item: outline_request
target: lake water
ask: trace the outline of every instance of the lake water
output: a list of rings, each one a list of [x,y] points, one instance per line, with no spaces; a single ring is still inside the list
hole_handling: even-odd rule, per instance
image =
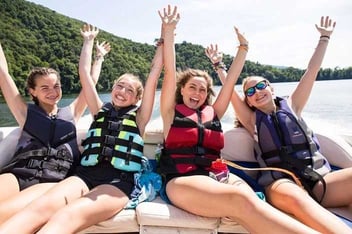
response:
[[[309,100],[303,112],[303,116],[306,121],[313,130],[326,131],[340,134],[352,134],[352,79],[350,80],[317,81],[316,81]],[[3,100],[0,104],[0,127],[5,126],[13,126],[17,125],[5,102]],[[285,96],[290,95],[293,90],[296,86],[298,82],[291,82],[287,83],[273,83],[272,85],[274,88],[277,96]],[[229,108],[222,120],[225,127],[224,128],[232,127],[234,112],[230,104]],[[156,95],[156,102],[152,119],[155,120],[159,118],[159,104],[158,104],[160,92],[158,91]],[[62,106],[66,105],[72,101],[74,97],[64,97],[58,105]],[[110,94],[101,94],[102,101],[110,101]],[[241,86],[237,84],[236,89],[241,91]]]

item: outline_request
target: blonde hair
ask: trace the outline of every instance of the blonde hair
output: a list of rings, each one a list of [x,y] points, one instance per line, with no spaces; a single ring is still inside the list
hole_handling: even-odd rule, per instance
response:
[[[129,73],[126,73],[122,75],[121,76],[114,80],[114,82],[113,89],[117,83],[123,79],[127,79],[135,81],[137,85],[136,85],[135,89],[136,88],[137,93],[136,95],[138,99],[142,99],[141,98],[143,94],[143,90],[144,90],[142,82],[139,77],[133,74]]]

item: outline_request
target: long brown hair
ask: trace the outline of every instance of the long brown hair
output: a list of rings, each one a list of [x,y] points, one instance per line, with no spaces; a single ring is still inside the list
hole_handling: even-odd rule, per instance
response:
[[[204,71],[196,69],[190,69],[190,68],[183,71],[181,71],[177,73],[176,94],[175,99],[176,97],[176,104],[183,104],[183,98],[181,92],[181,88],[183,88],[188,81],[193,77],[202,77],[206,80],[207,84],[207,96],[206,100],[204,104],[209,106],[212,102],[212,97],[216,95],[213,89],[213,81],[212,79],[206,71]]]

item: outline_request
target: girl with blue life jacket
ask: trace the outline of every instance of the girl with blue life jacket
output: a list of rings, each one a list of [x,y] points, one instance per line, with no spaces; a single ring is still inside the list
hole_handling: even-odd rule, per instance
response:
[[[26,103],[20,94],[14,82],[9,73],[5,56],[0,45],[0,86],[5,99],[21,130],[21,134],[18,141],[15,153],[8,164],[1,168],[0,183],[4,189],[0,192],[0,224],[8,218],[21,209],[34,199],[46,191],[56,183],[72,174],[73,166],[77,165],[80,154],[76,138],[76,124],[84,112],[87,106],[84,94],[80,93],[78,97],[69,105],[65,107],[58,107],[58,104],[62,97],[61,80],[59,73],[55,70],[51,68],[42,67],[34,68],[30,73],[27,79],[27,88],[34,104]],[[103,59],[100,59],[95,61],[92,67],[93,76],[92,77],[94,83],[96,83],[100,73]],[[110,48],[109,44],[105,42],[97,45],[97,53],[102,57],[109,52]]]
[[[76,168],[74,175],[60,182],[40,197],[28,205],[23,211],[18,213],[0,227],[0,233],[14,232],[37,233],[76,233],[90,226],[108,219],[123,209],[131,198],[131,193],[134,188],[134,174],[140,172],[144,145],[142,137],[152,113],[157,84],[163,65],[163,49],[162,38],[157,45],[156,52],[151,65],[151,70],[146,80],[144,90],[141,80],[133,74],[125,73],[115,80],[111,93],[111,102],[103,103],[98,94],[91,76],[90,69],[92,50],[95,34],[86,35],[86,31],[82,31],[84,41],[79,64],[79,70],[82,87],[90,111],[94,118],[87,134],[87,138],[81,143],[84,148],[79,164]]]
[[[263,167],[277,167],[289,170],[299,178],[304,188],[300,187],[284,174],[274,171],[266,171],[261,173],[258,180],[259,184],[265,187],[266,197],[271,204],[281,210],[293,216],[299,221],[322,233],[351,233],[351,229],[337,217],[323,207],[334,207],[347,206],[352,203],[352,168],[331,172],[329,163],[319,151],[319,145],[317,139],[302,118],[302,111],[307,102],[324,57],[330,37],[336,24],[328,17],[321,17],[320,26],[316,25],[320,38],[317,46],[309,62],[308,67],[295,90],[288,98],[276,97],[273,88],[267,79],[257,76],[250,76],[243,80],[243,88],[244,98],[235,90],[232,95],[231,102],[239,121],[253,137],[257,145],[255,148],[258,162]],[[215,66],[218,74],[223,82],[230,77],[218,64],[222,64],[222,57],[218,50],[217,46],[209,46],[207,50],[207,55]]]
[[[210,97],[214,94],[210,76],[206,72],[195,69],[188,69],[176,75],[174,38],[176,26],[180,18],[177,8],[169,6],[159,12],[164,30],[164,56],[165,76],[163,81],[160,99],[160,109],[163,122],[164,148],[160,157],[160,171],[164,178],[166,197],[173,205],[197,215],[208,217],[227,217],[241,224],[251,233],[316,233],[314,230],[304,225],[261,200],[248,184],[235,175],[229,174],[225,167],[217,163],[216,159],[220,158],[220,151],[223,147],[224,141],[220,120],[228,107],[235,83],[243,67],[248,49],[248,42],[236,27],[235,29],[240,45],[229,71],[229,76],[213,104]]]

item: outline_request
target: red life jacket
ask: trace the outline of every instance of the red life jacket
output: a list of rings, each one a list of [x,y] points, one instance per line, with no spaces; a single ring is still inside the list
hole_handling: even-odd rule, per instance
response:
[[[185,173],[195,170],[200,167],[207,169],[211,166],[211,162],[219,158],[220,158],[220,151],[224,145],[224,138],[220,121],[216,115],[212,106],[203,106],[199,109],[196,110],[188,108],[185,104],[178,104],[175,108],[175,116],[167,137],[164,144],[164,147],[160,161],[160,168],[162,173],[170,174]]]

